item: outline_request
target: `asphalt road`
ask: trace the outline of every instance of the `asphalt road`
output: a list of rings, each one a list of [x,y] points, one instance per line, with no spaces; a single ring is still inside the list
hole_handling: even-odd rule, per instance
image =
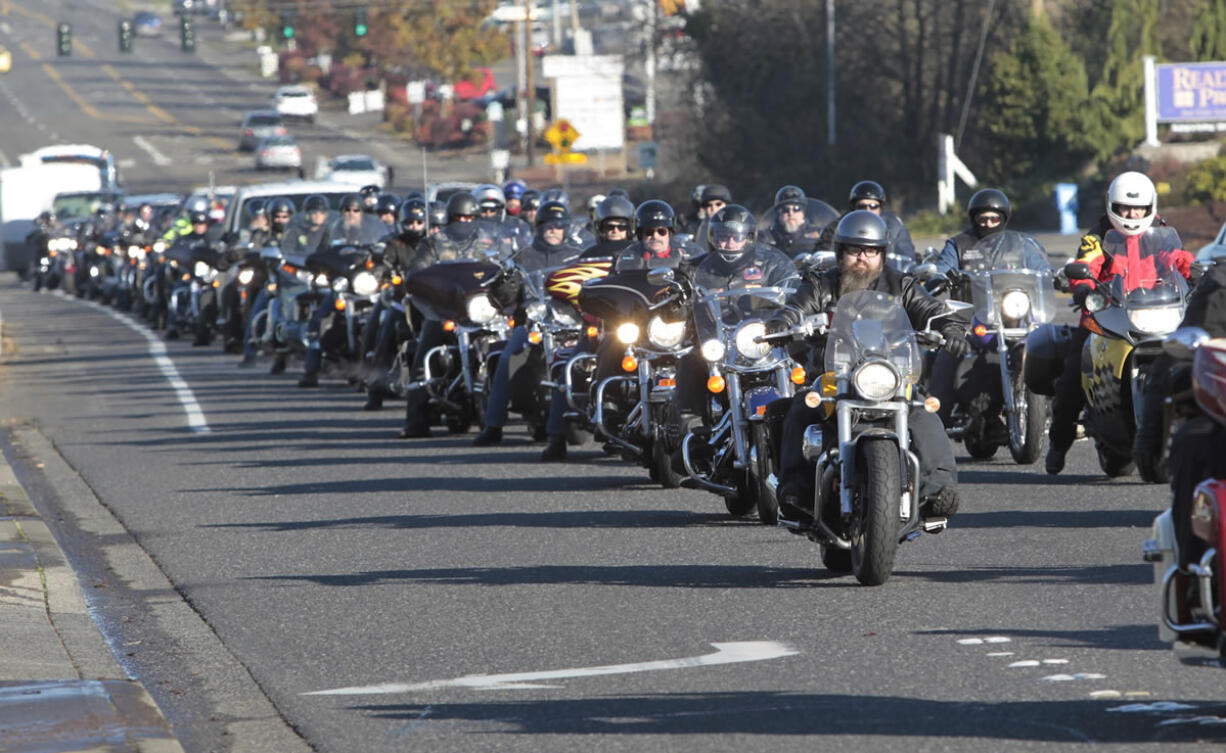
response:
[[[1099,746],[1122,750],[1173,749],[1226,740],[1222,669],[1192,658],[1181,661],[1157,641],[1151,569],[1140,561],[1140,543],[1167,496],[1162,488],[1102,477],[1085,442],[1074,447],[1066,473],[1055,479],[1002,459],[961,464],[963,508],[947,532],[904,545],[889,584],[869,589],[822,571],[815,545],[776,529],[728,518],[719,499],[698,491],[661,491],[639,470],[584,447],[562,467],[536,464],[539,448],[515,425],[501,448],[472,449],[469,436],[398,442],[399,405],[371,415],[346,383],[327,376],[319,390],[297,390],[294,376],[235,370],[235,357],[171,342],[167,354],[207,421],[209,432],[191,431],[183,406],[143,336],[100,309],[54,294],[35,294],[6,277],[0,283],[3,347],[0,363],[0,409],[9,422],[42,435],[168,576],[174,592],[142,587],[93,555],[114,542],[95,536],[46,472],[50,459],[30,457],[18,469],[40,503],[52,507],[100,622],[128,670],[145,681],[191,751],[281,749],[234,741],[244,719],[225,704],[230,695],[254,687],[318,751],[724,751],[760,750],[1009,751]],[[1,150],[10,157],[57,140],[114,145],[132,190],[200,184],[212,168],[221,183],[244,176],[246,158],[233,153],[238,112],[262,104],[272,86],[236,83],[199,56],[184,56],[170,39],[139,45],[132,58],[113,53],[114,12],[104,3],[78,3],[73,58],[52,59],[51,10],[0,2],[0,29],[16,58],[14,72],[0,79],[0,114]],[[184,600],[218,640],[216,649],[197,643],[185,623],[163,617],[163,605]],[[305,131],[310,149],[356,150],[323,124]],[[237,661],[255,682],[210,682]],[[137,135],[173,161],[159,166]],[[311,695],[338,688],[366,688],[352,695]]]

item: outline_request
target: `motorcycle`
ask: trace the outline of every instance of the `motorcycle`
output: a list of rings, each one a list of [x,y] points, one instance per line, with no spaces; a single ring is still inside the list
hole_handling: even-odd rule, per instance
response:
[[[874,291],[860,291],[840,297],[825,333],[824,371],[803,399],[809,408],[824,407],[827,421],[806,427],[801,452],[813,465],[815,497],[807,509],[789,508],[778,524],[819,544],[824,565],[834,572],[852,572],[862,585],[881,585],[891,576],[898,545],[925,532],[938,533],[946,527],[945,517],[923,517],[919,510],[920,462],[909,446],[909,414],[918,406],[934,413],[940,406],[934,398],[919,401],[914,390],[921,380],[922,364],[919,337],[939,345],[940,335],[931,333],[931,321],[923,333],[916,333],[900,303],[894,297]],[[949,300],[945,317],[970,308],[969,304]],[[805,335],[804,330],[783,335]]]
[[[1087,327],[1092,331],[1083,348],[1082,385],[1087,404],[1084,423],[1087,435],[1094,437],[1100,468],[1110,477],[1125,475],[1133,471],[1132,445],[1137,425],[1143,412],[1142,398],[1150,364],[1162,352],[1162,339],[1176,329],[1183,318],[1188,294],[1188,283],[1176,269],[1159,268],[1153,278],[1142,280],[1132,288],[1125,287],[1125,278],[1119,275],[1109,283],[1101,283],[1085,298],[1084,309],[1091,314]],[[1083,280],[1091,278],[1085,263],[1076,262],[1067,266],[1069,280]],[[1158,472],[1161,477],[1143,478],[1148,482],[1165,482],[1164,473]],[[1119,235],[1111,231],[1106,240]]]
[[[616,351],[608,352],[611,359],[620,351],[620,374],[602,374],[589,395],[590,422],[604,440],[620,451],[624,459],[645,465],[652,479],[666,488],[677,488],[683,478],[673,470],[670,457],[678,438],[666,436],[675,422],[673,403],[679,359],[693,348],[687,344],[686,294],[667,267],[657,269],[624,271],[584,285],[578,300],[583,310],[605,322]]]
[[[486,261],[462,260],[438,263],[413,273],[405,284],[413,306],[419,309],[427,319],[443,322],[443,329],[455,335],[455,343],[438,345],[424,355],[424,376],[419,382],[402,385],[405,391],[420,386],[426,389],[431,411],[439,413],[451,433],[466,433],[475,421],[483,420],[486,406],[486,383],[490,375],[488,357],[493,344],[506,340],[513,325],[510,318],[512,310],[496,301],[491,291],[509,271],[498,260],[497,249],[491,249]]]
[[[198,344],[208,344],[216,327],[217,306],[216,299],[216,288],[220,283],[220,270],[224,265],[221,254],[206,242],[202,240],[189,243],[183,242],[175,243],[166,253],[167,261],[165,271],[168,277],[168,318],[174,328],[192,332]]]
[[[1215,650],[1222,662],[1226,664],[1226,633],[1223,608],[1226,603],[1226,559],[1223,554],[1226,543],[1226,478],[1209,478],[1194,489],[1190,510],[1180,512],[1189,518],[1176,522],[1173,509],[1168,509],[1154,519],[1151,538],[1142,542],[1143,559],[1153,564],[1159,600],[1159,638],[1165,642],[1186,641]],[[1168,418],[1172,411],[1189,417],[1202,412],[1219,424],[1226,425],[1226,339],[1211,339],[1203,329],[1180,328],[1164,342],[1164,350],[1178,362],[1192,362],[1192,387],[1168,398]],[[1183,542],[1175,532],[1181,525],[1191,536]]]
[[[1026,269],[1022,261],[1026,252],[1046,253],[1031,236],[1015,231],[1005,231],[988,236],[963,254],[961,274],[965,283],[958,297],[974,304],[974,314],[968,336],[972,352],[959,363],[957,404],[951,415],[950,437],[961,439],[971,457],[979,459],[991,458],[1002,444],[1007,444],[1015,463],[1033,464],[1041,454],[1050,408],[1049,397],[1032,392],[1023,378],[1027,335],[1052,320],[1054,313],[1053,277],[1050,270]],[[1005,436],[997,428],[1003,411]]]
[[[776,467],[778,440],[772,428],[779,424],[767,410],[773,402],[785,407],[796,385],[805,383],[805,370],[793,361],[785,345],[764,338],[767,320],[786,307],[788,288],[764,287],[720,291],[695,290],[692,314],[695,340],[710,372],[705,386],[709,392],[707,423],[690,429],[681,440],[681,453],[685,471],[695,485],[723,496],[727,512],[740,517],[757,509],[761,523],[774,525],[778,515]]]
[[[35,270],[33,286],[35,291],[44,288],[53,290],[61,286],[67,273],[66,266],[71,264],[76,245],[76,239],[67,236],[58,235],[48,239],[46,245],[46,253],[40,256]]]

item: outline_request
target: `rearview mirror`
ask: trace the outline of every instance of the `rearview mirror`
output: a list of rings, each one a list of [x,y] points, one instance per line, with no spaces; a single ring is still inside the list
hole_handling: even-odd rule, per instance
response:
[[[649,284],[656,286],[665,286],[673,283],[675,279],[673,269],[669,267],[656,267],[647,272],[646,279]]]
[[[932,322],[942,319],[946,319],[963,323],[970,323],[971,314],[974,310],[974,305],[969,303],[950,299],[944,302],[945,308],[944,312],[930,318],[925,328],[927,330],[932,330]]]
[[[1188,327],[1181,327],[1166,337],[1163,342],[1163,351],[1178,361],[1191,361],[1197,348],[1211,338],[1209,333],[1201,327]]]
[[[1071,262],[1065,266],[1065,275],[1070,280],[1086,280],[1091,278],[1089,266],[1083,262]]]

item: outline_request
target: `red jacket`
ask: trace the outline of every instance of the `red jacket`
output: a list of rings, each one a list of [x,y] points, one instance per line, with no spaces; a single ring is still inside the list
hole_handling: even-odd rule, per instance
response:
[[[1095,250],[1080,256],[1078,260],[1088,265],[1092,279],[1070,281],[1073,290],[1080,286],[1094,287],[1097,282],[1109,282],[1120,276],[1124,277],[1124,290],[1129,291],[1139,287],[1152,287],[1160,272],[1173,269],[1178,271],[1185,279],[1189,277],[1193,254],[1183,249],[1177,232],[1172,227],[1154,227],[1140,235],[1126,236],[1112,229],[1103,236],[1102,250]],[[1083,310],[1081,324],[1085,325],[1089,315]]]

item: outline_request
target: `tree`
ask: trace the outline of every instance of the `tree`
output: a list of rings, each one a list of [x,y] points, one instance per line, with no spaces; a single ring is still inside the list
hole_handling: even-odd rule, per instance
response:
[[[510,52],[510,44],[506,35],[494,28],[482,26],[482,22],[495,6],[494,0],[473,0],[469,2],[454,0],[430,0],[402,7],[390,7],[378,10],[370,25],[370,32],[360,43],[360,47],[371,52],[382,64],[424,69],[450,82],[456,81],[468,75],[474,66],[486,65],[505,58]]]
[[[1159,55],[1156,33],[1159,7],[1151,0],[1113,0],[1109,24],[1104,44],[1107,51],[1101,77],[1091,91],[1095,124],[1094,131],[1100,138],[1096,151],[1098,158],[1105,159],[1122,149],[1132,148],[1144,136],[1143,55]]]
[[[1087,131],[1086,115],[1089,98],[1086,73],[1082,62],[1055,31],[1045,14],[1030,18],[1027,26],[1008,48],[990,57],[989,72],[982,87],[980,129],[987,166],[983,176],[990,184],[1005,185],[1027,179],[1032,183],[1062,177],[1094,151],[1093,134]]]
[[[1226,0],[1202,0],[1198,7],[1191,34],[1191,48],[1196,61],[1214,61],[1226,59]]]

